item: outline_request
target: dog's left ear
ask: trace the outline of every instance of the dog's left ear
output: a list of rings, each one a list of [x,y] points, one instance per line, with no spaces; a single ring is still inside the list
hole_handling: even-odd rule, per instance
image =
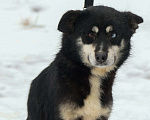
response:
[[[138,24],[142,23],[143,21],[142,17],[139,16],[130,12],[125,12],[125,17],[129,25],[129,26],[133,32],[137,31],[135,30],[138,29]]]
[[[64,33],[73,33],[74,31],[75,23],[77,19],[80,12],[81,11],[75,11],[71,10],[71,11],[66,12],[62,17],[58,25],[58,30]]]

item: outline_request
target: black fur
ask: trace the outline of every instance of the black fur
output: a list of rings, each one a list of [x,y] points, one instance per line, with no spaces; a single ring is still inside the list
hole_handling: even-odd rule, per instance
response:
[[[110,45],[114,45],[121,46],[121,39],[125,39],[126,46],[121,52],[122,56],[117,64],[117,68],[112,71],[108,73],[107,77],[99,78],[103,80],[102,81],[101,89],[104,90],[100,100],[103,106],[108,106],[112,104],[112,87],[115,76],[117,70],[129,56],[130,48],[130,39],[133,34],[138,27],[138,24],[143,22],[142,18],[136,15],[129,12],[119,12],[112,8],[101,6],[97,6],[95,7],[89,7],[88,9],[81,11],[70,11],[64,14],[59,23],[58,28],[63,34],[62,41],[62,45],[61,49],[56,56],[55,60],[36,78],[32,82],[28,99],[28,116],[27,120],[61,120],[59,110],[59,105],[67,100],[71,101],[81,107],[84,106],[84,100],[90,93],[90,88],[89,77],[92,73],[91,72],[92,67],[90,67],[84,64],[80,55],[79,56],[80,47],[76,45],[78,36],[81,36],[84,44],[96,44],[98,47],[101,43],[102,39],[105,45],[104,51],[107,51]],[[115,40],[111,40],[107,34],[103,30],[109,25],[116,26],[115,31],[118,35]],[[90,29],[95,25],[100,28],[101,34],[97,35],[96,41],[93,41],[93,38],[88,38],[87,35],[92,30]],[[101,116],[100,120],[107,120],[108,118]],[[81,118],[77,118],[77,120],[82,120],[82,115]],[[98,51],[99,49],[97,46],[96,50]]]

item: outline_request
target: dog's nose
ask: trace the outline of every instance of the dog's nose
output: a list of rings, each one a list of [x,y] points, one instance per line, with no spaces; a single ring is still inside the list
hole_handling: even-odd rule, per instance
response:
[[[102,63],[106,61],[107,59],[107,53],[105,52],[99,52],[95,54],[96,61]]]

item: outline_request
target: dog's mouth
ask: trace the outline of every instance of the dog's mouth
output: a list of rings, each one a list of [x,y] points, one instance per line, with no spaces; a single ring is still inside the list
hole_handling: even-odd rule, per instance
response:
[[[98,62],[94,59],[92,59],[92,56],[91,58],[89,54],[88,59],[89,63],[94,67],[98,67],[103,68],[111,66],[115,64],[116,60],[116,56],[114,56],[110,58],[109,58],[104,62]]]

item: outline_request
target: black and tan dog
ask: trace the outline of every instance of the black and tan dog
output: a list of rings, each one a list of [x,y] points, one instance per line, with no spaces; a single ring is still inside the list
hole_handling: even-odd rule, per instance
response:
[[[28,101],[28,116],[27,120],[108,120],[111,112],[113,102],[112,95],[112,87],[116,72],[128,57],[130,53],[130,38],[135,32],[138,27],[138,24],[143,22],[142,18],[130,12],[120,12],[112,8],[103,6],[94,6],[82,11],[69,11],[63,15],[59,23],[58,28],[59,31],[63,32],[62,41],[62,46],[55,59],[38,77],[34,79],[31,85]]]

